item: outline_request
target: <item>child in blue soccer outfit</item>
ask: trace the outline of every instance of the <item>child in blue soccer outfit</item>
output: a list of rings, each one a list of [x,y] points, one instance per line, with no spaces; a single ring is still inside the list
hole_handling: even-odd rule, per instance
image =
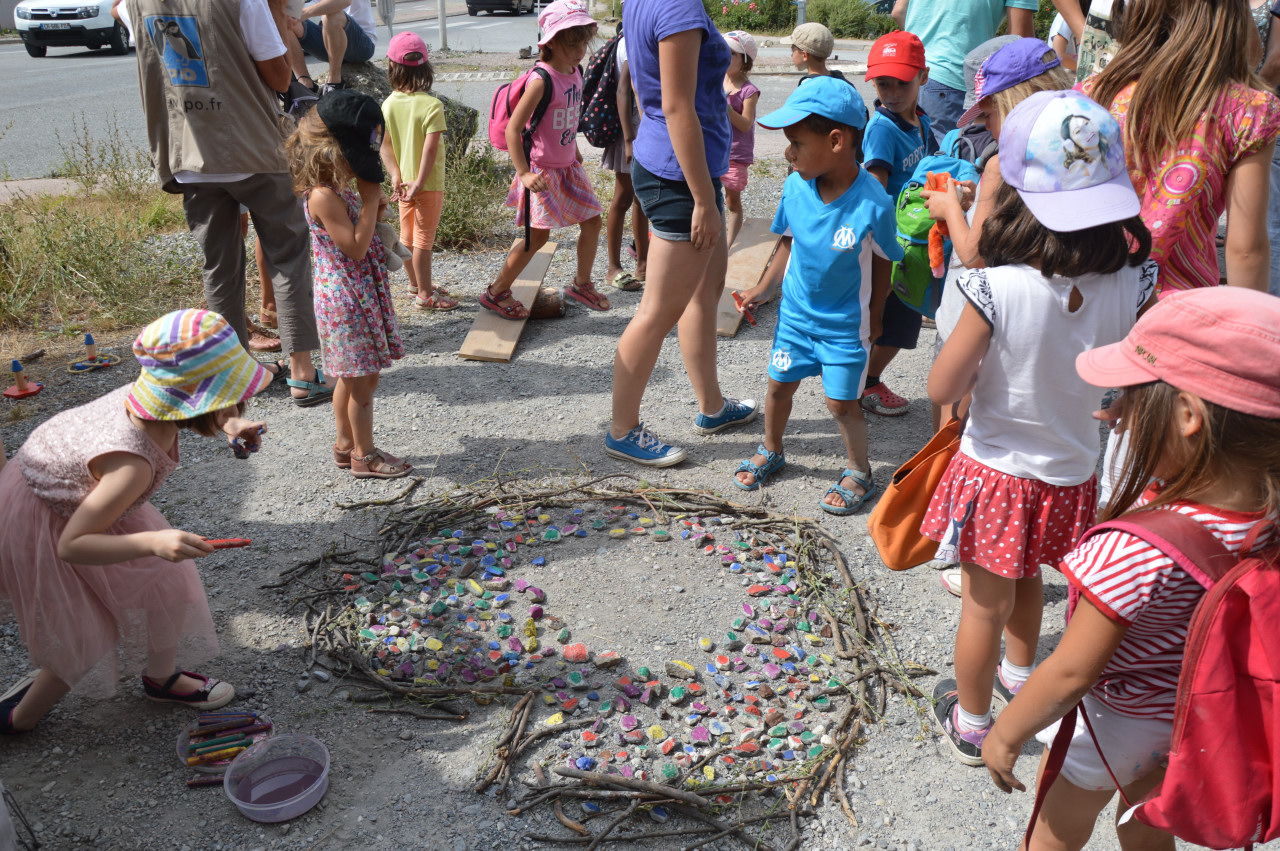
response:
[[[866,377],[870,340],[879,335],[880,315],[889,287],[889,262],[904,256],[895,238],[894,205],[879,182],[858,164],[867,110],[855,88],[840,80],[824,77],[811,79],[791,94],[783,108],[757,121],[764,128],[783,129],[789,143],[785,156],[796,170],[787,178],[772,230],[784,238],[760,285],[743,295],[746,310],[766,302],[781,279],[783,291],[768,370],[770,379],[765,411],[765,438],[756,455],[740,464],[734,481],[743,490],[754,490],[785,465],[782,438],[800,380],[821,374],[828,409],[836,419],[846,449],[847,465],[819,504],[825,512],[841,515],[853,514],[875,491],[869,462],[866,424],[859,401]],[[872,273],[873,253],[885,261]]]
[[[863,144],[864,166],[886,189],[892,201],[896,202],[920,160],[939,151],[928,118],[918,106],[919,90],[928,77],[924,48],[919,38],[909,32],[897,31],[883,36],[873,44],[869,57],[866,79],[875,85],[877,93],[876,108],[867,124]],[[909,401],[890,390],[879,378],[900,349],[916,348],[923,316],[904,304],[891,291],[886,300],[882,335],[876,338],[870,356],[869,373],[862,401],[864,409],[883,416],[898,416],[907,413]]]

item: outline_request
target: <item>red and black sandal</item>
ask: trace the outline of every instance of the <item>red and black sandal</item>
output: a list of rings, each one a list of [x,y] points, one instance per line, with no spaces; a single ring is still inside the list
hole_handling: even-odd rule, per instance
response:
[[[519,301],[513,298],[510,290],[505,291],[501,297],[495,297],[490,287],[487,287],[480,297],[480,302],[483,307],[496,313],[504,318],[512,320],[525,320],[529,315],[527,308]],[[505,301],[505,306],[501,303]]]
[[[178,671],[168,678],[162,686],[158,686],[151,678],[143,675],[142,680],[146,697],[152,701],[174,703],[202,710],[218,709],[230,703],[235,698],[235,689],[231,684],[215,680],[197,673],[186,671]],[[179,678],[184,675],[203,682],[203,687],[194,691],[183,694],[174,692],[172,688]]]
[[[607,298],[597,290],[593,281],[588,281],[580,283],[574,283],[564,289],[566,295],[594,310],[601,311],[607,311],[611,306]]]

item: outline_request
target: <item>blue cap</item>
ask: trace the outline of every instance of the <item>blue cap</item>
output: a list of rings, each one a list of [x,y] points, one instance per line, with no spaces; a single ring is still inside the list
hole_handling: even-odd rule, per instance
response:
[[[763,127],[771,129],[781,129],[800,122],[810,115],[818,115],[859,130],[864,129],[867,119],[865,103],[853,85],[836,77],[822,76],[803,81],[787,99],[783,107],[759,119],[758,123]]]

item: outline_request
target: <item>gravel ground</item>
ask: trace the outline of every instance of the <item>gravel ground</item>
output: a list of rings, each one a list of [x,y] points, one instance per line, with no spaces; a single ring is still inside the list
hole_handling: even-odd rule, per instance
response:
[[[219,791],[185,789],[172,744],[191,714],[144,701],[136,680],[125,680],[116,698],[98,703],[70,696],[33,732],[0,743],[0,776],[49,848],[300,849],[366,846],[458,849],[521,847],[526,832],[564,833],[546,808],[509,818],[506,800],[469,791],[508,714],[502,704],[476,710],[459,724],[372,715],[343,699],[343,683],[309,679],[300,615],[289,607],[292,590],[262,587],[295,562],[375,536],[383,515],[379,510],[339,511],[334,503],[384,497],[403,485],[354,480],[329,463],[333,429],[328,407],[297,409],[274,387],[253,403],[252,414],[270,423],[265,450],[247,462],[235,461],[220,443],[183,435],[181,466],[155,500],[174,525],[213,537],[250,536],[253,547],[220,552],[199,562],[222,640],[222,655],[204,668],[236,684],[246,705],[268,711],[281,731],[310,733],[329,745],[333,761],[331,786],[321,806],[285,825],[259,825],[241,818]],[[379,444],[414,461],[428,494],[500,474],[535,481],[620,470],[603,452],[615,343],[638,303],[639,293],[610,293],[615,308],[599,314],[573,304],[566,318],[530,323],[511,364],[465,362],[455,356],[475,313],[480,289],[496,274],[505,252],[437,253],[436,279],[463,297],[464,309],[439,316],[414,313],[402,298],[401,322],[408,355],[383,375],[375,416]],[[983,770],[960,767],[934,733],[926,705],[892,698],[882,722],[870,728],[846,771],[857,829],[831,804],[804,827],[805,848],[967,849],[1016,847],[1032,802],[1027,795],[999,795]],[[742,597],[719,573],[691,568],[636,541],[619,548],[566,550],[542,571],[522,572],[548,589],[555,612],[594,648],[615,647],[636,665],[692,656],[695,637],[720,628],[722,613]],[[689,449],[690,460],[678,468],[644,474],[651,481],[710,490],[780,512],[819,516],[816,503],[840,469],[844,452],[816,381],[801,385],[788,433],[788,469],[760,492],[745,495],[731,486],[732,472],[762,438],[761,423],[709,438],[695,436],[690,423],[697,410],[673,338],[664,348],[645,399],[644,418],[656,433]],[[866,536],[866,510],[850,518],[822,517],[823,526],[841,541],[853,572],[889,630],[899,656],[949,674],[959,606],[928,568],[890,574]],[[903,352],[886,375],[892,388],[911,399],[911,412],[901,419],[868,418],[874,473],[881,483],[931,435],[925,381],[934,332],[925,330],[917,351]],[[718,344],[721,384],[729,395],[763,398],[774,306],[769,306],[760,324]],[[11,453],[37,423],[58,409],[131,380],[129,364],[108,372],[53,382],[28,418],[5,423],[3,435]],[[746,198],[748,216],[771,216],[780,193],[783,170],[776,160],[757,174]],[[18,677],[27,664],[13,623],[0,626],[0,683]],[[1061,635],[1066,586],[1051,573],[1042,647],[1051,648]],[[574,233],[566,230],[546,282],[564,286],[571,278]],[[1117,848],[1107,815],[1089,848]],[[1024,781],[1033,777],[1037,744],[1019,766]],[[605,276],[603,251],[595,264],[598,280]],[[127,337],[113,348],[127,359]]]

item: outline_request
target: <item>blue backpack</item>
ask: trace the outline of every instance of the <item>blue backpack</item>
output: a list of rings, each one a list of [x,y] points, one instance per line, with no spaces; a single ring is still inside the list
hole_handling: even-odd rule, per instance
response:
[[[919,162],[897,199],[896,212],[897,239],[904,251],[904,258],[893,266],[891,277],[891,291],[907,306],[928,317],[933,317],[940,302],[942,279],[933,276],[928,254],[928,234],[935,221],[929,217],[927,205],[921,195],[929,173],[946,173],[955,179],[976,181],[980,175],[972,163],[955,157],[931,154]],[[949,239],[944,242],[944,251],[949,262],[951,246]]]

